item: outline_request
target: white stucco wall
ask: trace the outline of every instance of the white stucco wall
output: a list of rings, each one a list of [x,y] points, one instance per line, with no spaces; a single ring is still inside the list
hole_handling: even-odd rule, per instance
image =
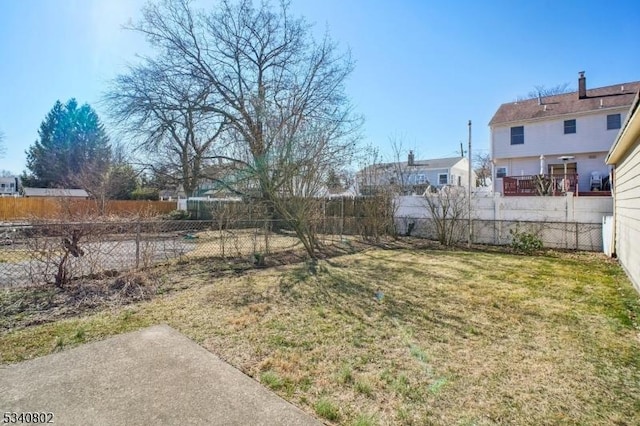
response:
[[[506,244],[510,243],[509,225],[501,225],[508,222],[546,222],[546,224],[531,225],[544,241],[546,247],[567,248],[578,248],[586,250],[602,250],[602,216],[611,215],[613,210],[613,197],[575,197],[571,196],[545,197],[533,197],[473,196],[472,201],[472,218],[474,222],[474,242],[497,244]],[[405,196],[396,198],[396,217],[400,232],[404,232],[407,223],[414,219],[430,219],[430,214],[424,198],[420,196]]]
[[[576,197],[572,196],[542,197],[529,196],[525,197],[505,197],[497,196],[481,196],[472,198],[472,218],[482,220],[535,221],[560,222],[572,222],[601,224],[603,216],[612,215],[613,211],[613,197]],[[423,197],[419,196],[403,196],[396,199],[396,217],[403,217],[426,218],[428,214]]]

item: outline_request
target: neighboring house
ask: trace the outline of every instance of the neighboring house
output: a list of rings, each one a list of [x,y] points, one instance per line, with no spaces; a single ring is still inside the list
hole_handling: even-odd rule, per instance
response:
[[[383,163],[369,166],[358,172],[356,176],[358,191],[361,195],[369,195],[384,189],[389,189],[405,195],[414,194],[423,194],[429,186],[438,187],[449,185],[468,187],[469,163],[466,157],[459,157],[423,160],[415,160],[413,152],[409,152],[407,162]],[[475,172],[472,171],[472,188],[476,185]]]
[[[500,106],[490,122],[491,142],[491,154],[493,166],[494,191],[509,195],[537,195],[532,183],[536,175],[542,174],[552,182],[553,193],[576,192],[586,195],[600,194],[608,188],[609,167],[605,163],[605,158],[617,135],[636,93],[640,88],[640,82],[625,83],[587,90],[585,72],[580,72],[578,82],[578,91],[569,93],[507,103]]]
[[[88,194],[85,190],[81,189],[50,188],[37,188],[23,187],[22,192],[24,197],[48,197],[83,198],[89,198]]]
[[[640,92],[635,98],[626,120],[606,159],[607,164],[614,166],[613,175],[614,222],[613,233],[614,251],[637,290],[640,291],[640,246],[638,242],[640,238],[640,109]]]
[[[182,185],[178,185],[175,189],[164,189],[159,191],[158,194],[161,201],[170,201],[183,199],[187,198],[187,197]]]
[[[0,196],[14,196],[19,194],[19,178],[14,176],[10,176],[8,177],[0,177]]]
[[[236,197],[239,195],[230,188],[241,188],[246,191],[246,185],[243,171],[237,169],[233,163],[225,163],[221,161],[217,164],[205,167],[202,173],[204,177],[200,182],[191,197],[219,198]]]

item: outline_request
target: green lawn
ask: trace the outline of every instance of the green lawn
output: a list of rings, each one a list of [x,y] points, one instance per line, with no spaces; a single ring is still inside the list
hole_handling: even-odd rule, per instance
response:
[[[458,425],[605,424],[640,425],[640,300],[618,265],[600,255],[551,253],[537,258],[498,253],[427,250],[372,250],[319,262],[314,270],[302,264],[214,277],[202,262],[180,267],[165,267],[160,280],[182,285],[147,300],[41,324],[11,329],[0,334],[0,359],[5,364],[69,348],[78,344],[157,323],[167,323],[308,412],[338,424],[435,424]],[[6,294],[2,297],[15,305],[17,297]],[[140,278],[138,285],[151,283]],[[154,289],[163,288],[154,280]]]

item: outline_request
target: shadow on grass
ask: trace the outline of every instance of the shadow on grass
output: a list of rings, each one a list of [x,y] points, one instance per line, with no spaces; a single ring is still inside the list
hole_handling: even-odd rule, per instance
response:
[[[363,262],[356,259],[349,264],[342,264],[338,262],[326,262],[318,266],[315,270],[306,265],[301,265],[283,276],[279,285],[279,290],[284,299],[290,299],[292,303],[312,305],[360,320],[364,324],[373,325],[371,318],[375,317],[379,320],[405,323],[428,322],[434,327],[444,327],[466,337],[473,326],[467,322],[450,307],[457,302],[451,301],[445,308],[439,303],[429,304],[429,300],[437,301],[442,295],[429,288],[429,282],[452,280],[451,276],[438,273],[434,271],[425,271],[424,266],[396,259],[378,259],[367,255],[371,259]]]

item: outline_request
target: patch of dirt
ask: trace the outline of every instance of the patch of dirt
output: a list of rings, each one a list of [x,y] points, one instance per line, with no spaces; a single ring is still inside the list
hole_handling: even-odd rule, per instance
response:
[[[157,294],[159,283],[159,273],[148,271],[123,273],[116,277],[107,277],[100,279],[75,280],[61,289],[51,286],[14,289],[3,290],[0,296],[0,332],[6,332],[10,330],[50,322],[61,318],[72,317],[96,311],[108,307],[119,306],[150,299]]]

